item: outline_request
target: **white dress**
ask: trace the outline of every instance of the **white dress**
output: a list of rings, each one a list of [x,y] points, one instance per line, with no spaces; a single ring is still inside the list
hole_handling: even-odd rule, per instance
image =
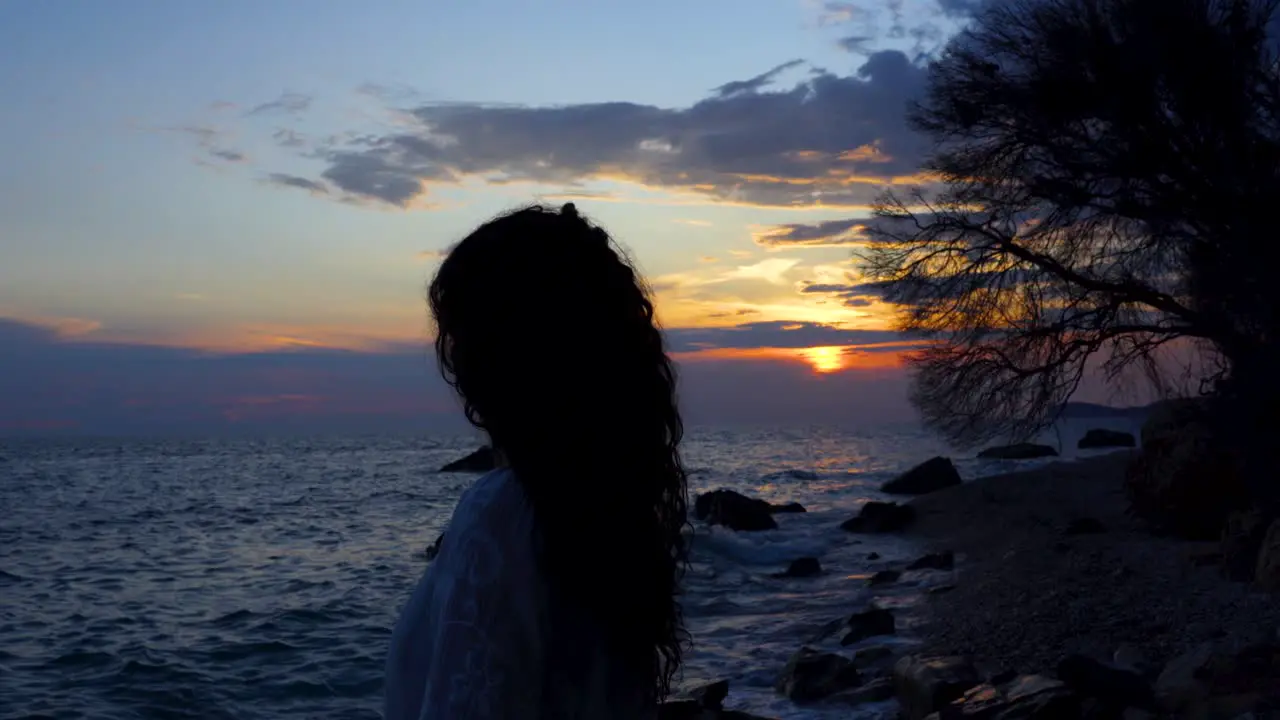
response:
[[[461,496],[438,552],[409,599],[392,634],[388,658],[384,715],[386,720],[503,720],[554,718],[652,718],[654,708],[622,699],[634,696],[635,678],[623,678],[609,668],[609,659],[597,632],[563,628],[555,636],[558,647],[553,647],[546,586],[537,571],[532,545],[533,513],[523,489],[510,470],[499,469],[482,477]],[[575,680],[570,687],[546,678],[551,656],[571,642]]]

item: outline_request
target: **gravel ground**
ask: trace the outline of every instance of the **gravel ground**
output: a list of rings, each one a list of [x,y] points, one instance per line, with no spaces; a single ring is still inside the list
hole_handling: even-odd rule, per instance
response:
[[[1216,565],[1197,563],[1196,557],[1214,546],[1153,537],[1127,515],[1121,480],[1130,451],[1121,451],[1074,463],[1057,463],[1040,469],[987,478],[915,499],[919,517],[909,534],[936,550],[956,552],[955,589],[928,599],[922,653],[967,655],[990,667],[1029,672],[1051,672],[1063,655],[1077,652],[1109,660],[1119,645],[1133,645],[1157,665],[1206,640],[1216,639],[1235,644],[1275,638],[1280,624],[1280,601],[1245,584],[1224,581]],[[1067,535],[1068,524],[1083,517],[1100,521],[1107,531],[1097,534]]]

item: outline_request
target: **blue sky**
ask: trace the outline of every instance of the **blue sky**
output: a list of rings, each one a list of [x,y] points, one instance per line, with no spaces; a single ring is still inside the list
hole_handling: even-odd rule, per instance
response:
[[[375,365],[391,354],[419,358],[429,331],[421,290],[440,251],[492,213],[531,200],[574,201],[629,247],[658,292],[659,313],[676,340],[701,331],[701,344],[683,349],[682,362],[725,371],[748,366],[776,374],[779,388],[841,383],[854,393],[893,369],[895,350],[873,342],[888,327],[889,310],[872,295],[859,295],[850,257],[867,204],[889,185],[923,181],[916,170],[925,148],[902,124],[904,104],[920,92],[927,60],[963,23],[967,0],[704,2],[328,2],[227,0],[216,3],[66,1],[0,4],[0,270],[0,340],[66,375],[39,373],[47,392],[36,397],[11,364],[8,397],[0,386],[0,427],[86,425],[82,418],[114,418],[174,390],[148,386],[145,369],[120,393],[54,405],[45,401],[104,361],[121,373],[143,358],[184,367],[193,382],[229,364],[183,365],[195,357],[237,358],[236,368],[270,367],[277,378],[283,357],[305,368],[338,352]],[[237,396],[257,408],[275,391],[271,382],[208,382],[219,394],[184,401],[222,409]],[[708,420],[743,416],[741,405],[692,390]],[[905,403],[891,392],[861,413],[874,418],[886,406],[906,416]],[[765,418],[777,402],[763,391],[755,406]],[[416,390],[414,378],[399,375],[396,397]],[[322,395],[294,382],[281,396]],[[359,375],[345,366],[331,377]]]

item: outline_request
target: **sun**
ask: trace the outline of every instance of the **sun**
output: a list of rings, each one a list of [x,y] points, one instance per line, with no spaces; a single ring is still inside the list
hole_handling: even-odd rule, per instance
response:
[[[823,346],[817,347],[805,348],[801,350],[801,357],[812,366],[815,372],[824,374],[836,372],[845,368],[847,364],[847,358],[845,352],[846,348],[838,346]]]

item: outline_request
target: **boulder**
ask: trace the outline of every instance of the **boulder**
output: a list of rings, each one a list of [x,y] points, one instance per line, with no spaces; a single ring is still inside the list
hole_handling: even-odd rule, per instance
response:
[[[745,496],[731,490],[722,489],[698,495],[695,501],[695,517],[712,525],[722,525],[736,531],[755,531],[775,529],[779,527],[772,516],[772,505],[765,501]]]
[[[439,553],[444,535],[442,532],[424,551],[425,559],[429,562],[435,559]]]
[[[1077,443],[1077,449],[1089,449],[1131,447],[1136,447],[1136,439],[1131,433],[1106,429],[1090,429]]]
[[[729,680],[722,680],[693,688],[687,693],[688,697],[696,702],[704,709],[720,710],[729,690]]]
[[[1280,520],[1271,522],[1267,530],[1259,550],[1255,573],[1255,580],[1258,585],[1268,590],[1280,590]]]
[[[1219,545],[1222,563],[1221,571],[1228,579],[1245,582],[1255,579],[1260,560],[1261,550],[1267,535],[1269,526],[1261,512],[1256,510],[1234,512],[1228,515]]]
[[[880,645],[860,649],[855,652],[853,660],[854,664],[861,669],[874,666],[892,657],[893,653],[892,649],[886,646]]]
[[[892,678],[886,677],[880,677],[854,689],[841,692],[831,696],[827,700],[827,704],[844,703],[853,705],[886,701],[892,699],[896,693]]]
[[[896,624],[892,613],[888,609],[872,608],[865,611],[854,613],[847,621],[850,630],[841,641],[841,646],[847,646],[870,637],[886,635],[892,635],[896,633]]]
[[[909,564],[906,569],[912,571],[928,569],[939,570],[952,570],[954,567],[954,553],[950,552],[942,552],[925,555]]]
[[[894,570],[882,570],[873,574],[868,580],[868,585],[875,586],[894,583],[900,579],[902,572]]]
[[[881,533],[896,532],[904,529],[915,520],[915,509],[909,505],[871,501],[864,504],[861,508],[858,516],[843,523],[840,528],[850,532],[863,533]]]
[[[791,562],[786,571],[774,574],[773,577],[778,578],[804,578],[813,577],[821,574],[822,570],[818,559],[810,557],[803,557],[795,560]]]
[[[901,711],[901,716],[907,720],[920,720],[960,699],[968,691],[982,683],[980,675],[974,666],[963,658],[951,657],[927,657],[907,656],[898,660],[893,669],[892,675]]]
[[[949,487],[960,485],[962,481],[958,472],[949,458],[939,456],[931,459],[909,470],[897,478],[886,483],[881,487],[881,491],[889,494],[916,495],[929,493]]]
[[[1212,643],[1205,643],[1175,658],[1167,664],[1155,682],[1154,689],[1156,700],[1163,709],[1170,712],[1178,712],[1208,697],[1209,690],[1203,679],[1210,664],[1214,660],[1215,648]]]
[[[1058,452],[1055,448],[1046,445],[1030,443],[1018,443],[1010,445],[989,447],[979,452],[978,458],[985,459],[1022,460],[1057,456]]]
[[[1129,670],[1114,667],[1082,655],[1069,655],[1061,660],[1057,668],[1058,678],[1080,696],[1094,698],[1105,706],[1119,710],[1128,707],[1150,710],[1156,710],[1153,687],[1140,673]]]
[[[812,702],[859,685],[862,679],[852,661],[840,655],[820,652],[804,647],[791,657],[775,687],[778,692],[794,702],[801,703]]]
[[[438,472],[480,473],[489,472],[497,466],[496,455],[491,447],[485,446],[476,450],[462,458],[449,463],[442,467]]]
[[[1141,449],[1130,462],[1126,472],[1125,487],[1131,512],[1152,524],[1157,530],[1190,540],[1218,540],[1231,513],[1249,508],[1249,495],[1236,456],[1214,434],[1207,404],[1198,400],[1180,400],[1161,403],[1154,407],[1141,430]]]
[[[967,718],[978,719],[997,718],[1001,720],[1064,720],[1081,717],[1081,699],[1061,682],[1039,675],[1019,676],[1000,685],[989,682],[978,685],[966,691],[962,697],[946,706],[943,712],[947,718]]]
[[[789,514],[794,513],[803,513],[807,512],[806,508],[801,504],[797,502],[791,502],[793,503],[779,504],[775,504],[771,505],[771,513],[778,513]]]

